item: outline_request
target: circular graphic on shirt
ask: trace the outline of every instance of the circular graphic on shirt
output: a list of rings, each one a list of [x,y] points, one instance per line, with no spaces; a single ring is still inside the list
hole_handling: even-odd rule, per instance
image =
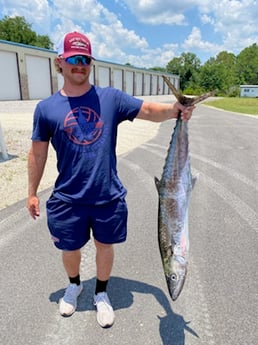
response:
[[[103,132],[103,123],[100,119],[100,116],[93,109],[86,107],[78,107],[71,110],[66,116],[64,122],[64,130],[71,141],[79,145],[89,145],[93,143],[99,139]]]

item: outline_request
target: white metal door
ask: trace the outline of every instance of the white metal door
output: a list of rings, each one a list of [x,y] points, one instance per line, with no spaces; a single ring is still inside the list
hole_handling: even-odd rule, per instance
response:
[[[134,73],[130,71],[126,71],[125,78],[126,76],[126,86],[125,90],[129,95],[133,95],[133,94],[134,84],[133,86],[134,81],[133,79]]]
[[[0,86],[0,100],[20,100],[21,98],[19,82],[18,70],[17,63],[17,58],[16,53],[10,52],[0,51],[0,77],[1,81]]]
[[[99,79],[99,86],[101,87],[105,87],[110,86],[110,71],[109,67],[104,67],[100,66],[98,67]]]
[[[114,69],[113,74],[113,79],[114,77],[113,82],[114,88],[116,88],[120,90],[123,90],[123,73],[122,69]]]
[[[141,97],[143,94],[143,74],[141,73],[136,72],[136,91],[135,95],[138,96],[140,95]]]
[[[144,77],[144,95],[150,95],[151,91],[150,91],[151,89],[150,76],[149,74],[145,74]]]
[[[152,78],[152,82],[151,95],[157,95],[157,75],[153,75]]]
[[[41,99],[49,97],[51,94],[51,86],[50,75],[51,77],[49,58],[40,57],[27,55],[26,58],[26,64],[28,80],[29,99]]]

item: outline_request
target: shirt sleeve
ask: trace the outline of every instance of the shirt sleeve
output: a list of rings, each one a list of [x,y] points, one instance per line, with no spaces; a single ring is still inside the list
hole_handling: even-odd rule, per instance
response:
[[[36,107],[35,112],[34,110],[33,125],[32,138],[31,136],[32,141],[49,141],[51,137],[48,123],[46,120],[44,115],[41,109],[40,102]]]
[[[139,112],[141,108],[143,101],[133,96],[131,96],[123,92],[119,91],[120,95],[119,109],[120,117],[120,122],[127,120],[133,121]]]

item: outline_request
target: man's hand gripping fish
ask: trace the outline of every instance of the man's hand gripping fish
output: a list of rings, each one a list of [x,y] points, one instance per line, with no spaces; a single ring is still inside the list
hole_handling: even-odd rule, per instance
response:
[[[163,267],[168,287],[169,293],[173,301],[177,299],[183,288],[187,272],[189,249],[188,218],[188,211],[190,196],[192,190],[195,182],[191,174],[190,159],[188,147],[188,125],[187,121],[182,121],[179,113],[169,147],[161,179],[159,181],[155,176],[155,182],[159,196],[158,236],[159,245]],[[179,102],[185,106],[191,106],[207,98],[214,94],[212,92],[196,97],[190,98],[180,94],[165,76],[163,76],[164,80]]]

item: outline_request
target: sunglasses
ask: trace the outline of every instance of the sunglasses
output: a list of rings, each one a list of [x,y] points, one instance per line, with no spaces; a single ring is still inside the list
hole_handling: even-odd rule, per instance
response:
[[[87,56],[75,55],[77,56],[73,56],[66,58],[65,59],[66,63],[73,65],[78,65],[80,63],[83,65],[90,65],[91,63],[91,58]]]

